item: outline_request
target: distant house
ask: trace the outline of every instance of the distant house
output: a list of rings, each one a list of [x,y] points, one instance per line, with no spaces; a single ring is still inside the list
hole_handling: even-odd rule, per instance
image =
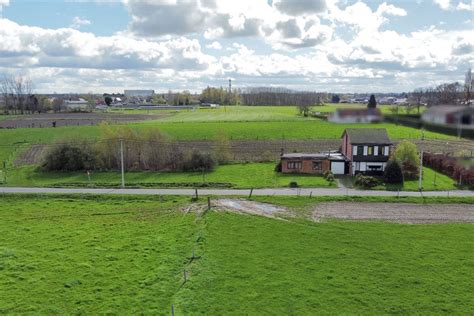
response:
[[[381,112],[378,108],[373,109],[363,108],[345,108],[343,109],[336,109],[336,111],[329,116],[328,120],[335,123],[374,123],[381,122],[383,117]]]
[[[63,105],[66,109],[71,110],[86,110],[88,106],[88,101],[87,101],[82,98],[68,98],[70,99],[66,99],[63,101]]]
[[[458,125],[473,126],[474,124],[474,108],[470,106],[446,105],[439,105],[437,106],[433,106],[427,109],[425,113],[423,113],[422,118],[423,122],[436,124],[458,126]]]
[[[342,141],[341,152],[334,151],[315,153],[295,153],[283,154],[281,157],[281,169],[283,173],[321,174],[326,171],[330,171],[336,175],[343,175],[345,174],[354,175],[358,173],[380,174],[384,171],[390,155],[390,148],[392,144],[385,129],[373,128],[354,128],[345,130],[342,136]]]

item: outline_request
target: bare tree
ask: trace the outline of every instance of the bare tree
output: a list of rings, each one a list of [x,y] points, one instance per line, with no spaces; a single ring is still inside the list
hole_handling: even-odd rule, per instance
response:
[[[411,98],[412,98],[417,108],[417,114],[420,114],[420,108],[422,104],[422,101],[425,96],[425,93],[423,89],[415,89],[411,94]]]

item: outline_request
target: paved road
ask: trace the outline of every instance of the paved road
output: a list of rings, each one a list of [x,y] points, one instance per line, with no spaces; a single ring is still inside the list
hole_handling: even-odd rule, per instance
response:
[[[403,191],[399,192],[389,191],[361,190],[339,188],[335,189],[309,188],[299,189],[279,188],[273,189],[254,189],[251,195],[260,196],[335,196],[376,196],[380,197],[401,196],[407,196],[444,197],[474,197],[474,191],[461,190],[449,191],[427,191],[422,193],[410,191]],[[195,194],[195,189],[90,189],[84,188],[80,189],[54,188],[37,188],[15,187],[0,187],[0,193],[7,193],[54,194],[99,194],[97,195],[110,194],[139,195],[179,195],[190,196]],[[245,189],[198,189],[198,195],[231,196],[249,196],[251,190]]]

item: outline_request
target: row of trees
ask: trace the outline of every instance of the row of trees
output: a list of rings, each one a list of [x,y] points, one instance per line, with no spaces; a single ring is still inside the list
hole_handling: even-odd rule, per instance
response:
[[[462,159],[441,154],[434,154],[426,153],[423,157],[423,164],[437,171],[445,174],[457,181],[461,185],[466,185],[470,187],[474,187],[474,168],[471,164],[466,164]]]
[[[203,90],[200,97],[200,102],[205,103],[210,103],[228,105],[236,105],[241,103],[240,94],[240,90],[234,90],[230,91],[221,87],[222,88],[215,88],[209,86]]]
[[[470,104],[473,97],[474,78],[470,67],[465,74],[464,84],[457,82],[440,84],[434,87],[423,89],[417,89],[409,94],[409,103],[418,107],[418,112],[421,105],[425,104],[429,106],[441,104]]]
[[[290,105],[303,106],[320,105],[328,101],[328,94],[326,93],[313,92],[297,91],[281,88],[251,88],[241,93],[241,102],[246,105]]]
[[[79,139],[64,140],[52,146],[43,159],[42,168],[46,171],[108,170],[118,170],[121,166],[121,139],[123,143],[124,166],[128,170],[144,170],[159,171],[163,170],[174,171],[205,171],[210,170],[218,163],[227,163],[230,159],[230,143],[224,135],[217,140],[213,150],[202,150],[198,148],[184,148],[161,133],[159,129],[149,129],[138,131],[125,126],[112,127],[104,123],[101,127],[101,138],[94,143]]]
[[[35,95],[32,94],[33,86],[32,82],[27,78],[20,76],[15,77],[11,76],[5,76],[0,79],[0,94],[2,98],[4,111],[10,113],[20,114],[38,112],[44,111],[45,103],[45,98],[38,99]]]

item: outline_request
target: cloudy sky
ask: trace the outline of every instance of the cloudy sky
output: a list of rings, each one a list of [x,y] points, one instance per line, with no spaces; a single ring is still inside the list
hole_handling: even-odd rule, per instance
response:
[[[448,81],[462,81],[466,70],[474,64],[474,8],[471,0],[263,0],[182,0],[66,1],[0,0],[0,74],[24,75],[32,78],[37,92],[118,92],[128,88],[147,88],[165,92],[169,89],[199,91],[206,86],[225,86],[231,77],[235,87],[268,86],[281,86],[302,90],[338,92],[400,92]]]

